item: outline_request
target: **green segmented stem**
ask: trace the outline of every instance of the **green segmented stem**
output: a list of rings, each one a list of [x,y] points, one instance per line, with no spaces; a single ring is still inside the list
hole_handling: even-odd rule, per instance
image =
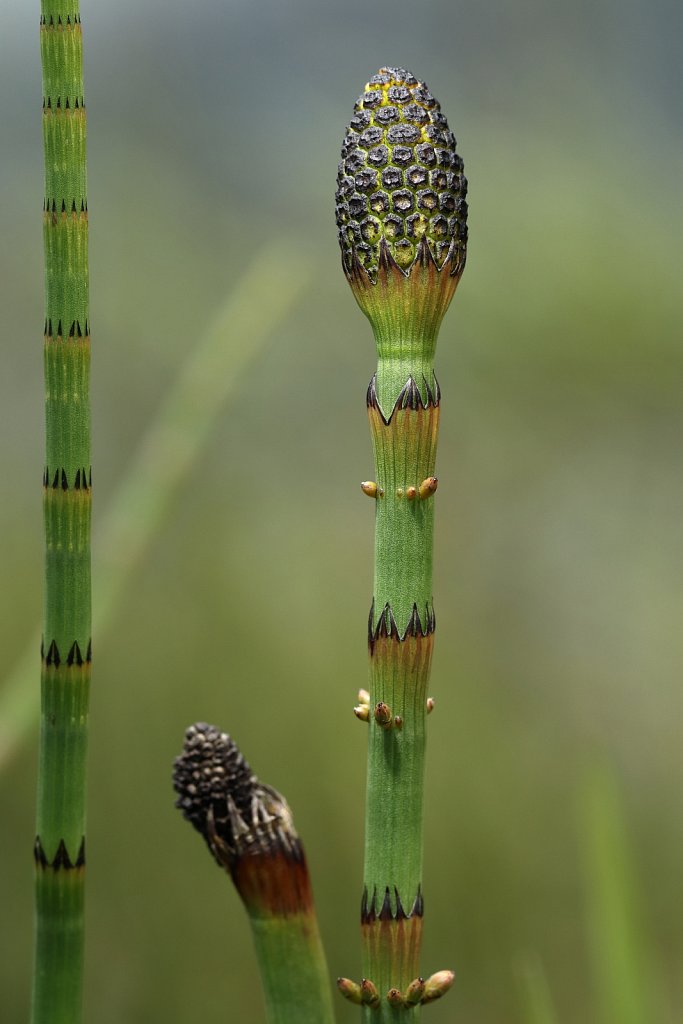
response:
[[[360,991],[342,978],[341,991],[362,1005],[365,1021],[384,1022],[419,1018],[420,1004],[440,997],[452,982],[452,972],[438,972],[425,983],[418,979],[422,922],[422,830],[427,691],[435,625],[432,590],[435,471],[440,395],[434,372],[434,354],[440,325],[465,265],[467,230],[466,178],[445,118],[428,88],[403,68],[384,68],[370,80],[356,105],[344,140],[337,181],[336,210],[343,267],[357,301],[373,327],[379,360],[367,397],[377,479],[362,488],[376,499],[374,595],[369,624],[370,678],[365,860],[361,923],[365,982]]]
[[[370,705],[363,913],[363,975],[373,981],[382,997],[393,987],[403,993],[419,973],[419,954],[422,925],[422,828],[427,689],[435,624],[432,599],[433,496],[420,498],[420,484],[434,475],[440,394],[430,367],[428,380],[422,379],[427,395],[425,402],[412,375],[405,381],[389,416],[385,416],[377,400],[376,380],[369,389],[368,402],[377,478],[374,600],[369,623],[370,677]],[[419,1008],[394,1007],[383,997],[378,1008],[364,1008],[367,1019],[395,1020],[397,1014],[417,1020]],[[379,703],[390,710],[388,727],[374,711]]]
[[[216,315],[189,351],[179,373],[127,463],[125,475],[118,484],[104,513],[99,512],[99,537],[93,538],[100,551],[100,575],[99,598],[93,610],[93,630],[101,641],[139,563],[223,408],[234,397],[237,382],[289,311],[299,300],[312,279],[312,263],[290,239],[263,242],[220,304]],[[40,715],[31,684],[43,623],[32,634],[22,655],[6,676],[0,690],[0,774],[28,738]],[[238,349],[225,343],[231,332],[244,340]],[[269,281],[268,304],[261,303],[264,277]]]
[[[90,539],[91,499],[89,379],[90,349],[88,301],[88,223],[86,189],[86,117],[83,99],[81,26],[78,3],[60,7],[51,0],[42,0],[40,32],[43,84],[45,308],[44,353],[46,412],[46,456],[44,474],[45,575],[41,689],[41,722],[35,855],[36,869],[36,934],[32,1014],[33,1024],[77,1024],[81,1020],[83,953],[83,897],[85,858],[85,780],[91,649]]]

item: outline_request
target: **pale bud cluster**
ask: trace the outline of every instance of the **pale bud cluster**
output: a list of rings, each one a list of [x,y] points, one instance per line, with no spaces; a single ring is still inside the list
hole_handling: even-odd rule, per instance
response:
[[[392,1007],[408,1009],[418,1005],[424,1005],[435,1001],[445,995],[454,983],[454,973],[449,970],[442,970],[425,979],[418,977],[409,984],[404,992],[397,988],[391,988],[386,994],[386,1000]],[[366,1005],[372,1008],[378,1007],[381,1001],[381,995],[375,984],[368,979],[363,979],[360,984],[346,978],[338,978],[337,987],[344,998],[357,1005]]]

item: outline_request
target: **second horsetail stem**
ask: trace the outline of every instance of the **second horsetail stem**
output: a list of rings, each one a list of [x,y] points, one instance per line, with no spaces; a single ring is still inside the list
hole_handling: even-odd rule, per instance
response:
[[[248,913],[261,975],[268,1024],[334,1024],[326,962],[318,928],[306,858],[286,800],[275,789],[260,782],[229,735],[206,723],[197,723],[187,728],[182,754],[174,762],[173,783],[177,796],[176,806],[203,837],[215,861],[229,873]]]
[[[375,481],[361,484],[364,492],[375,499],[375,552],[374,595],[369,618],[370,692],[355,712],[369,727],[364,884],[361,913],[363,980],[359,991],[343,978],[340,991],[360,1004],[366,1021],[416,1020],[421,1006],[446,991],[453,979],[451,972],[439,972],[422,981],[419,960],[424,905],[422,881],[422,808],[428,684],[435,625],[432,591],[433,527],[437,481],[435,466],[441,392],[433,370],[438,331],[465,265],[467,233],[467,184],[453,134],[429,88],[403,68],[383,68],[365,85],[345,135],[337,180],[336,213],[343,268],[357,302],[373,326],[379,362],[366,394],[375,461]]]
[[[86,116],[83,96],[81,24],[78,1],[65,6],[53,0],[42,0],[40,26],[43,92],[43,133],[45,168],[43,211],[45,274],[44,367],[46,406],[46,453],[43,481],[45,544],[45,571],[41,698],[41,723],[36,836],[34,849],[36,876],[36,929],[32,1024],[78,1024],[82,1018],[81,1001],[83,954],[83,897],[85,862],[85,775],[91,652],[90,552],[91,491],[89,377],[90,351],[88,295],[88,220],[86,186]]]

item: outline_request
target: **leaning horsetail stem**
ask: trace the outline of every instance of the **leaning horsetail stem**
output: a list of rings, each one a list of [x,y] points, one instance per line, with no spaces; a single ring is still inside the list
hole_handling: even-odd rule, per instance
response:
[[[259,781],[229,735],[206,723],[197,723],[187,728],[182,754],[174,761],[173,782],[177,795],[176,806],[203,837],[215,861],[229,873],[248,913],[261,975],[268,1024],[332,1024],[333,1014],[326,963],[318,928],[306,859],[287,801],[275,789]]]
[[[41,697],[41,723],[36,843],[36,936],[32,1016],[33,1024],[77,1024],[81,1019],[83,943],[83,897],[85,854],[85,781],[88,705],[91,660],[90,555],[91,484],[90,455],[88,265],[88,228],[85,149],[86,119],[83,99],[81,26],[78,2],[61,5],[52,0],[43,0],[40,23],[43,88],[45,301],[44,351],[46,410],[46,456],[43,480],[45,540],[45,575]]]
[[[367,391],[367,404],[375,458],[376,480],[362,483],[362,491],[376,501],[374,596],[369,618],[370,690],[354,711],[369,727],[364,886],[361,913],[364,982],[359,985],[340,978],[341,993],[362,1006],[366,1021],[416,1020],[422,1004],[435,1000],[449,988],[454,976],[448,970],[420,979],[419,958],[424,904],[422,892],[422,816],[427,690],[435,626],[432,598],[432,541],[436,487],[435,462],[441,393],[433,367],[438,330],[465,266],[467,229],[466,178],[445,118],[427,87],[404,69],[383,68],[367,85],[345,135],[338,178],[336,211],[343,267],[357,301],[373,327],[379,363]]]

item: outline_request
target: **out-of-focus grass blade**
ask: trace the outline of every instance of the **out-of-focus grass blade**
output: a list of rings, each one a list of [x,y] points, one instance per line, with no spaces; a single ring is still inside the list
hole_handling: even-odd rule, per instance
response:
[[[264,245],[238,281],[206,332],[192,347],[176,381],[165,398],[106,511],[95,524],[93,630],[95,642],[101,638],[134,571],[156,531],[169,510],[174,497],[249,363],[253,360],[312,280],[312,263],[292,245],[277,241]],[[0,696],[0,771],[38,722],[39,701],[38,694],[40,632],[39,627],[13,671],[6,677]]]
[[[556,1013],[546,975],[539,957],[529,956],[520,962],[517,971],[522,1009],[521,1021],[525,1024],[559,1024],[559,1019]]]
[[[633,854],[626,828],[620,796],[614,775],[603,765],[592,770],[585,779],[579,801],[579,831],[584,869],[589,943],[600,1024],[656,1024],[660,1017],[654,1004],[649,951],[638,906],[637,880]]]

